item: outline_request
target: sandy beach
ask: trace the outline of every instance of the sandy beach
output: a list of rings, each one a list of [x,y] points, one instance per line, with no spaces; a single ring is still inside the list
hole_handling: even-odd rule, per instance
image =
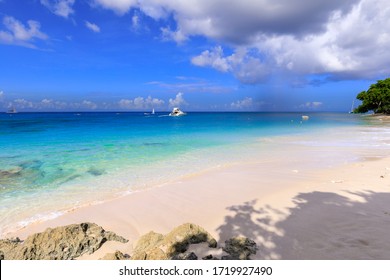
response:
[[[130,255],[137,239],[151,230],[165,234],[178,225],[189,222],[201,225],[219,241],[238,235],[243,235],[255,241],[259,247],[255,259],[390,259],[390,245],[387,238],[390,228],[390,158],[382,156],[381,150],[370,149],[358,152],[360,159],[353,162],[331,164],[329,160],[321,165],[321,157],[315,157],[324,151],[324,147],[301,150],[291,150],[291,144],[263,161],[242,163],[229,166],[222,166],[183,178],[167,184],[138,192],[100,204],[83,207],[52,220],[33,224],[9,235],[24,238],[30,234],[42,231],[49,227],[85,222],[93,222],[128,239],[129,243],[108,242],[93,255],[84,255],[80,259],[97,259],[109,252],[119,250]],[[331,150],[336,155],[338,151]]]

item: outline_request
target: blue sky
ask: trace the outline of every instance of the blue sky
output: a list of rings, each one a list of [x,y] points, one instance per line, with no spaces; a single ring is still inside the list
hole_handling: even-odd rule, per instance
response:
[[[19,111],[128,111],[169,110],[175,106],[191,111],[349,111],[354,97],[376,80],[388,77],[390,61],[390,3],[386,0],[331,0],[325,1],[297,0],[239,0],[224,1],[220,0],[36,0],[0,0],[0,111],[13,106]]]

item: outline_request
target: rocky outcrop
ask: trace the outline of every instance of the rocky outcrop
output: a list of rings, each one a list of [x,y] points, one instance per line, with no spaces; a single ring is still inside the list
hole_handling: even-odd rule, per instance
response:
[[[119,251],[107,254],[100,260],[195,260],[199,259],[208,260],[215,260],[219,258],[223,260],[249,260],[251,255],[255,255],[258,249],[255,242],[245,237],[234,237],[225,241],[224,247],[217,247],[217,242],[206,230],[199,226],[191,223],[187,223],[173,229],[172,231],[165,235],[158,233],[152,231],[142,236],[138,241],[134,249],[131,257]],[[50,228],[41,233],[33,234],[23,241],[18,238],[0,240],[0,259],[37,260],[41,259],[52,260],[65,260],[74,259],[85,254],[92,254],[97,250],[107,241],[116,241],[124,243],[129,241],[124,238],[112,232],[106,231],[101,227],[93,223],[82,223],[54,228]],[[192,244],[200,244],[190,246]]]
[[[193,252],[188,252],[190,253],[184,252],[186,253],[181,253],[172,257],[171,260],[198,260],[198,259],[197,255]]]
[[[13,239],[6,239],[0,240],[0,260],[4,260],[8,258],[6,258],[6,253],[9,252],[14,252],[20,243],[21,242],[19,238],[15,238]]]
[[[107,241],[116,241],[124,243],[129,241],[124,238],[112,232],[106,231],[101,227],[93,223],[83,223],[54,228],[50,228],[41,233],[37,233],[30,236],[23,242],[18,239],[10,240],[11,239],[0,240],[0,251],[2,252],[4,259],[35,260],[45,259],[48,260],[67,260],[76,258],[84,254],[92,254],[97,250]]]
[[[130,256],[119,251],[115,251],[114,253],[110,253],[106,254],[103,258],[100,258],[100,260],[126,260],[130,258]]]
[[[228,256],[222,256],[222,259],[229,260],[249,260],[251,255],[257,254],[256,253],[258,249],[256,243],[252,240],[245,237],[234,237],[225,241],[225,247],[222,248],[227,254],[228,252]]]
[[[165,236],[159,233],[151,232],[141,237],[137,243],[132,256],[131,259],[136,260],[160,260],[175,259],[187,257],[194,259],[194,255],[197,258],[195,254],[191,254],[191,252],[186,252],[190,244],[196,244],[204,242],[207,242],[209,247],[215,248],[217,244],[216,240],[205,230],[199,226],[189,223],[187,223],[175,228]],[[183,253],[187,253],[187,255],[180,255]]]

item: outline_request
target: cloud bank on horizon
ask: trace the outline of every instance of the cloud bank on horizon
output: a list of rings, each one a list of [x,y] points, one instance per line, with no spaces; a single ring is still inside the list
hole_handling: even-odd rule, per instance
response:
[[[241,85],[263,85],[281,77],[286,82],[296,86],[308,85],[315,86],[334,81],[371,80],[382,78],[389,74],[390,56],[390,3],[386,0],[331,0],[323,1],[301,0],[233,0],[229,1],[219,0],[96,0],[87,1],[90,13],[84,17],[85,4],[78,0],[39,0],[40,5],[48,12],[68,22],[69,25],[83,26],[96,35],[101,34],[112,40],[112,35],[105,32],[99,19],[99,13],[109,12],[112,18],[128,18],[128,32],[147,33],[154,27],[159,41],[163,44],[175,43],[177,49],[193,48],[187,55],[187,65],[201,69],[233,77]],[[58,39],[48,31],[47,27],[32,15],[28,19],[1,13],[2,21],[0,28],[0,44],[42,49],[42,44],[50,46],[51,42]],[[120,98],[118,107],[145,109],[155,105],[164,106],[181,103],[179,92],[183,89],[178,88],[176,95],[165,102],[160,98],[152,97],[148,94],[141,99],[131,98]],[[254,104],[264,104],[268,102],[256,102],[253,96],[239,96],[223,105],[233,109],[250,108]],[[325,102],[312,99],[295,105],[298,109],[304,107],[315,109],[320,108]],[[155,84],[165,85],[169,82],[155,81]],[[97,108],[93,105],[83,104],[87,107]],[[68,34],[63,34],[68,38],[74,38]],[[10,0],[4,0],[1,5],[5,4]]]

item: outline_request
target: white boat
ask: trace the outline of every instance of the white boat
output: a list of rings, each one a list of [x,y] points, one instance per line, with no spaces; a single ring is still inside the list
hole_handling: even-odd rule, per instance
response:
[[[169,115],[170,116],[181,116],[187,114],[185,113],[178,108],[176,106]]]
[[[355,100],[353,100],[352,103],[351,110],[349,112],[351,115],[354,111],[354,104]]]
[[[7,112],[9,114],[16,114],[17,112],[15,108],[13,107],[11,108],[9,108]]]
[[[144,113],[144,115],[154,115],[155,113],[155,112],[154,108],[153,108],[151,113]]]
[[[305,115],[302,115],[302,120],[306,121],[309,120],[309,116]]]

